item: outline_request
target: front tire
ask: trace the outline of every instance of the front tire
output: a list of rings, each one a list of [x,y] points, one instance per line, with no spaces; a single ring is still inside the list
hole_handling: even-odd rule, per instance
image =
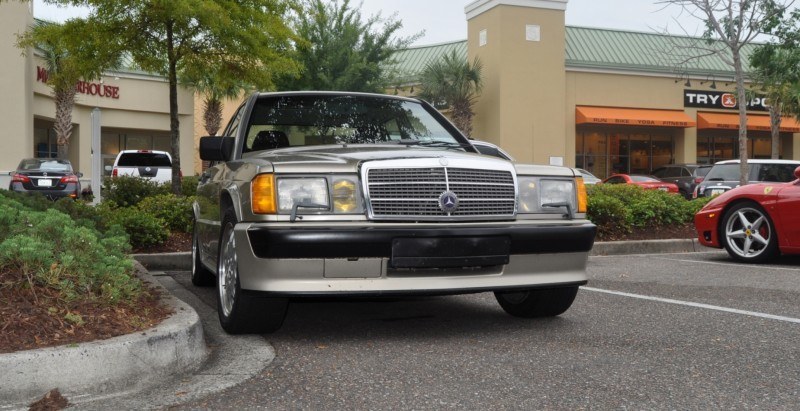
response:
[[[521,291],[503,292],[495,292],[495,297],[502,308],[509,314],[513,316],[526,318],[549,317],[560,315],[569,309],[573,302],[578,292],[578,286],[547,289],[534,289]]]
[[[219,249],[217,284],[218,284],[218,315],[222,328],[228,333],[233,334],[256,333],[260,334],[274,332],[280,328],[284,320],[288,305],[288,299],[282,298],[271,298],[245,294],[241,288],[240,283],[234,229],[237,221],[233,209],[228,209],[224,217]]]
[[[200,256],[198,232],[197,224],[195,223],[193,230],[192,241],[192,267],[191,280],[193,285],[200,287],[207,287],[215,284],[216,277],[214,273],[203,265]]]
[[[739,261],[751,263],[759,263],[769,260],[778,254],[778,243],[774,225],[766,212],[755,202],[744,202],[736,205],[725,213],[720,229],[722,241],[726,250],[730,256]]]

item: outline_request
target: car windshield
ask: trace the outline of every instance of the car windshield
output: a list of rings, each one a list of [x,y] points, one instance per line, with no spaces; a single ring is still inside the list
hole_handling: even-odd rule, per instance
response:
[[[697,177],[705,177],[709,172],[712,168],[712,166],[707,166],[703,167],[698,167],[694,172]]]
[[[330,144],[364,144],[389,143],[425,146],[463,148],[469,145],[456,139],[422,104],[412,101],[370,96],[314,95],[297,95],[293,96],[261,96],[253,108],[243,152],[295,146],[308,146]]]
[[[740,177],[740,164],[736,163],[731,164],[720,164],[714,165],[708,173],[705,178],[706,181],[738,181]]]
[[[660,180],[648,176],[636,175],[631,175],[630,177],[632,181],[637,182],[659,182]]]
[[[146,166],[153,167],[171,167],[171,162],[168,156],[162,153],[142,152],[121,153],[117,166],[126,167],[142,167]]]
[[[66,160],[48,159],[26,159],[21,161],[18,167],[18,171],[31,171],[35,170],[39,171],[60,172],[71,172],[72,170],[70,162]]]

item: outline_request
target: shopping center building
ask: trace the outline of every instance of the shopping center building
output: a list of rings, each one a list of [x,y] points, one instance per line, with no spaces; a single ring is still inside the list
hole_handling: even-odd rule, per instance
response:
[[[92,112],[98,108],[101,127],[101,158],[104,165],[112,164],[118,152],[124,149],[170,150],[168,85],[164,77],[129,70],[107,73],[101,79],[78,83],[69,151],[69,159],[76,170],[82,172],[86,181],[91,177]],[[43,59],[38,51],[29,51],[23,56],[22,51],[15,46],[17,34],[23,32],[34,22],[32,10],[33,2],[25,3],[13,1],[0,3],[0,88],[3,98],[0,102],[0,115],[4,128],[0,136],[0,188],[8,188],[8,172],[14,170],[22,158],[55,156],[56,139],[53,127],[55,108],[51,87],[46,84],[47,73]],[[180,88],[178,102],[181,126],[181,165],[184,175],[194,175],[194,96],[190,90]]]
[[[498,144],[520,161],[577,166],[604,177],[614,172],[647,173],[666,163],[709,163],[738,157],[738,119],[735,103],[732,69],[718,57],[687,59],[688,47],[698,39],[660,34],[564,26],[568,0],[475,0],[466,5],[467,40],[406,49],[396,54],[398,79],[388,92],[413,96],[419,89],[418,77],[426,65],[454,49],[470,61],[478,57],[483,65],[484,88],[476,103],[473,136]],[[97,107],[101,114],[101,154],[104,164],[109,164],[121,149],[169,149],[168,85],[162,77],[132,71],[109,73],[99,80],[79,84],[69,158],[78,170],[90,177],[91,151],[91,112]],[[50,87],[44,83],[43,60],[31,52],[24,58],[14,44],[17,36],[33,22],[31,3],[5,2],[0,5],[0,88],[3,92],[0,115],[5,126],[0,153],[0,175],[14,169],[21,158],[49,156],[54,151],[55,137],[52,128],[55,110]],[[195,141],[204,134],[194,111],[202,107],[189,90],[181,89],[179,99],[181,130],[181,165],[184,176],[200,172]],[[763,100],[755,96],[748,110],[749,157],[769,158],[771,150],[768,114]],[[784,159],[800,159],[800,124],[788,117],[782,122],[779,152]],[[236,108],[233,102],[225,107],[227,114]],[[7,180],[0,180],[0,187],[7,186]]]
[[[738,158],[738,113],[736,108],[732,69],[719,57],[688,58],[697,39],[660,34],[565,26],[565,10],[569,7],[567,0],[476,0],[465,6],[468,27],[467,40],[407,49],[398,54],[399,94],[412,94],[419,89],[418,78],[427,63],[455,50],[471,62],[478,57],[483,65],[484,88],[476,104],[473,137],[498,144],[520,161],[577,166],[604,177],[614,172],[647,173],[666,163],[711,163],[721,160]],[[771,154],[770,123],[765,101],[755,96],[748,110],[748,153],[751,158],[769,158]],[[779,153],[785,159],[800,159],[800,123],[785,117],[782,122]]]

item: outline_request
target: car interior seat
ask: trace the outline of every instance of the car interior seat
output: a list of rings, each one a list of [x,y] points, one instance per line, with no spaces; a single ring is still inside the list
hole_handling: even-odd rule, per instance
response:
[[[268,150],[290,146],[288,138],[285,133],[275,130],[261,130],[256,136],[252,144],[251,151]]]

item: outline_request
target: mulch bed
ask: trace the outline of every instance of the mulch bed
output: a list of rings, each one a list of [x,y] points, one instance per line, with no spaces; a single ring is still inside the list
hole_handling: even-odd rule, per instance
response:
[[[100,340],[144,330],[157,325],[171,314],[171,310],[160,303],[160,296],[158,291],[148,288],[131,307],[114,307],[95,302],[79,301],[68,303],[63,300],[57,291],[39,286],[30,287],[28,281],[20,273],[5,271],[0,273],[0,353],[78,343]],[[73,318],[81,318],[84,324],[77,324],[66,319],[68,314]]]

